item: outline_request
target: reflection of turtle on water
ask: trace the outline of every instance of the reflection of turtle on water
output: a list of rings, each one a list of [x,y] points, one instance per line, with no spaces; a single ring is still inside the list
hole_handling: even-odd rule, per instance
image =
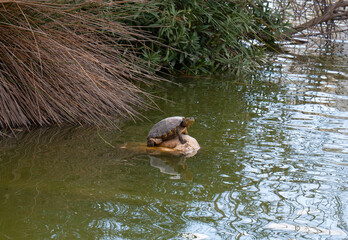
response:
[[[187,142],[183,139],[181,134],[188,134],[187,129],[190,126],[194,123],[194,118],[190,117],[170,117],[165,119],[164,119],[155,124],[150,131],[147,137],[147,145],[148,147],[152,147],[161,143],[164,141],[171,139],[177,136],[178,136],[181,143],[184,144]]]
[[[193,176],[192,172],[188,169],[188,167],[186,163],[186,157],[184,156],[179,157],[169,156],[171,155],[166,156],[162,155],[163,156],[157,156],[149,155],[150,159],[150,165],[160,170],[160,172],[171,176],[170,179],[180,179],[188,181],[192,181],[193,180]]]

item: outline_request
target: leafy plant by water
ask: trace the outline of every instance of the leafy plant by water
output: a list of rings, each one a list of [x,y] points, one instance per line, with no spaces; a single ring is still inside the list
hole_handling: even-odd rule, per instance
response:
[[[280,17],[267,5],[267,1],[261,0],[246,1],[234,0],[219,0],[215,1],[189,0],[176,1],[168,0],[150,0],[127,3],[121,6],[115,15],[111,9],[105,16],[112,18],[123,14],[123,22],[149,31],[152,35],[156,36],[161,44],[151,43],[139,45],[141,49],[143,58],[153,63],[159,63],[165,66],[172,72],[178,71],[190,74],[209,73],[219,70],[231,70],[237,73],[249,73],[256,70],[262,59],[262,49],[260,45],[273,42],[281,33],[285,26]]]

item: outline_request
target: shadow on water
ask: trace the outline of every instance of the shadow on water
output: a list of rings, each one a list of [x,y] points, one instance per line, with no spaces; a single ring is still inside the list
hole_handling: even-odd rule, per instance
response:
[[[157,102],[164,112],[146,112],[149,121],[130,122],[122,127],[123,132],[81,127],[40,129],[27,133],[21,133],[18,138],[1,140],[0,155],[0,239],[246,239],[346,239],[348,231],[348,182],[347,177],[348,121],[347,54],[342,56],[298,57],[294,54],[273,55],[273,69],[265,71],[265,81],[250,79],[241,80],[230,76],[203,78],[185,78],[177,79],[181,87],[170,85],[156,93],[169,100]],[[201,150],[192,158],[153,156],[119,148],[126,142],[144,142],[149,130],[155,122],[166,117],[178,115],[191,116],[197,120],[189,129],[189,134],[198,140]]]

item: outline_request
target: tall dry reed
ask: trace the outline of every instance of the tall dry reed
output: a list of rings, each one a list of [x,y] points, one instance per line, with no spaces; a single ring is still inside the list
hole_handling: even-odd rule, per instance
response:
[[[141,89],[138,85],[151,84],[152,80],[157,80],[136,55],[132,47],[132,42],[152,41],[145,34],[115,21],[111,22],[99,16],[108,5],[99,1],[90,1],[77,4],[63,4],[58,1],[22,1],[0,0],[0,129],[12,129],[18,127],[40,126],[52,124],[73,123],[82,123],[115,126],[115,120],[121,118],[133,118],[138,116],[137,109],[150,107],[146,99],[152,97]],[[116,0],[111,4],[120,4]]]

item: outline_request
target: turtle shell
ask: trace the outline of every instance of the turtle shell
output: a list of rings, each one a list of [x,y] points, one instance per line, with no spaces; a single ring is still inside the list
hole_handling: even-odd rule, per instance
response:
[[[176,116],[177,117],[172,117],[166,118],[160,121],[153,126],[148,135],[147,138],[160,138],[164,140],[176,136],[178,132],[184,117]]]

